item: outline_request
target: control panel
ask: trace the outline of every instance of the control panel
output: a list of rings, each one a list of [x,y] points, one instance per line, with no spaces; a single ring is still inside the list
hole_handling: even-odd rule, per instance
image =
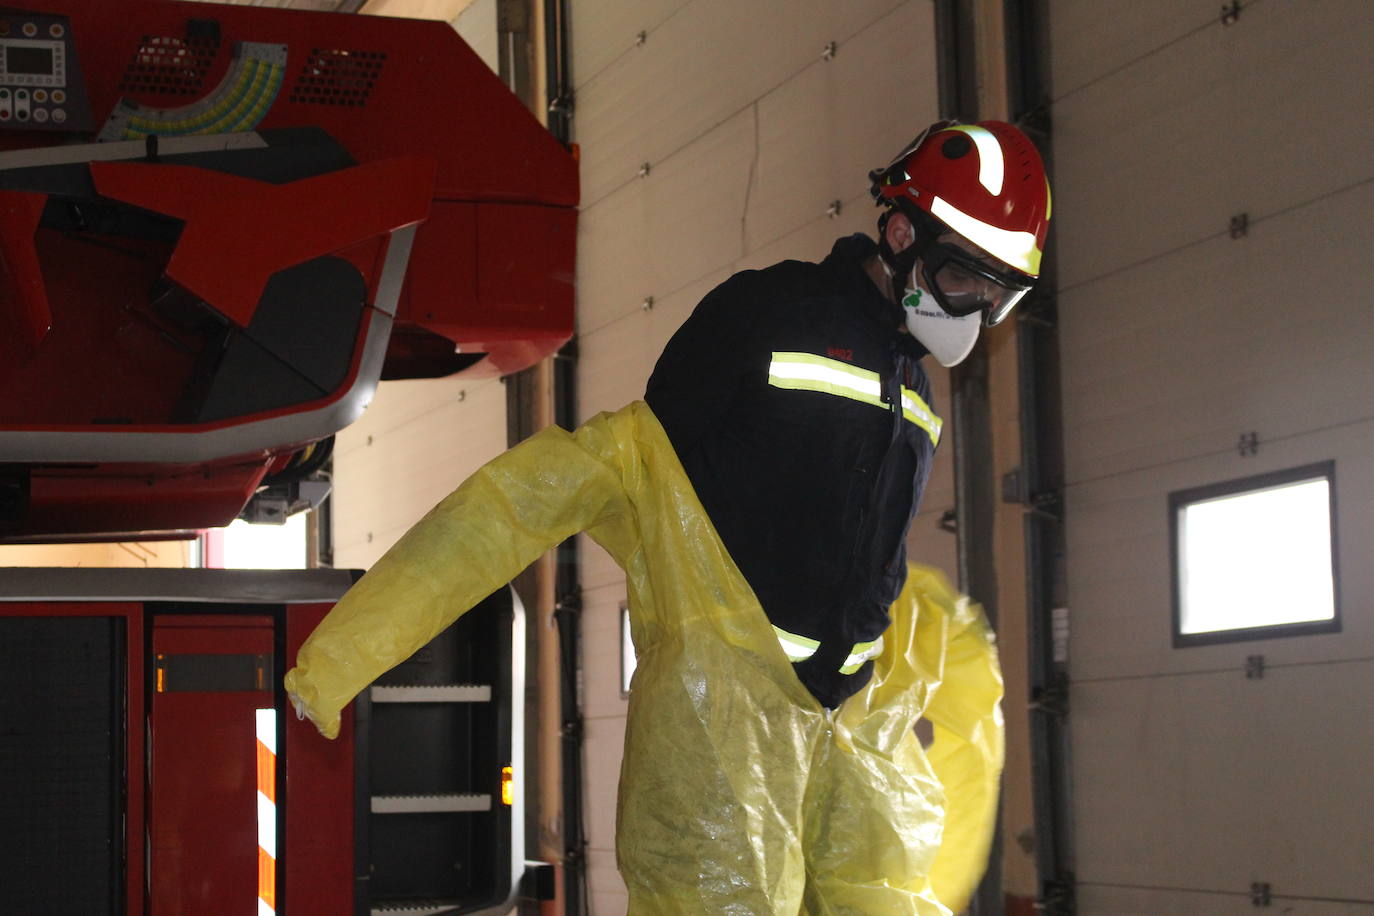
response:
[[[66,17],[0,8],[0,129],[90,130],[92,121]]]

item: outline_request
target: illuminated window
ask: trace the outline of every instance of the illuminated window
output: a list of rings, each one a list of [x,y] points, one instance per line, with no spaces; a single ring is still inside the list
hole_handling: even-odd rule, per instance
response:
[[[221,553],[218,564],[207,564],[229,569],[303,569],[308,567],[307,513],[301,512],[291,516],[282,524],[251,524],[239,518],[221,530]]]
[[[1175,647],[1340,630],[1335,556],[1334,461],[1170,494],[1169,501],[1171,518]]]

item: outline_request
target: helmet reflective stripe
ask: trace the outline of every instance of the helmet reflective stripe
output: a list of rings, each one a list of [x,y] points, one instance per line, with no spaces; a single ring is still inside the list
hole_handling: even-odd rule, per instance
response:
[[[795,663],[807,660],[814,654],[819,646],[818,641],[787,632],[778,627],[774,626],[774,631],[785,654],[790,662]]]
[[[875,641],[855,644],[851,653],[839,670],[843,674],[853,674],[867,661],[881,654],[883,647],[883,642],[881,636]]]
[[[769,384],[776,388],[821,392],[847,398],[887,409],[881,398],[881,382],[878,373],[814,354],[795,352],[773,352],[769,370]],[[938,445],[943,422],[915,391],[902,387],[901,392],[903,417],[928,433],[933,445]]]
[[[1004,155],[1000,144],[996,137],[985,128],[974,125],[959,125],[947,129],[962,132],[969,136],[976,145],[979,157],[979,181],[986,190],[994,196],[999,196],[1002,191],[1004,179]]]
[[[1035,235],[1029,232],[1008,231],[992,226],[962,212],[939,197],[932,199],[930,213],[957,233],[985,250],[1003,262],[1033,277],[1038,277],[1042,253],[1037,244]]]

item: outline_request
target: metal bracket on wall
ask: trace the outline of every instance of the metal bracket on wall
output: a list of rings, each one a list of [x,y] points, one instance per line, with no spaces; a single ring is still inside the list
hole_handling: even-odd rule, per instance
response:
[[[1017,322],[1039,328],[1048,329],[1057,328],[1057,301],[1053,295],[1036,295],[1032,294],[1028,301],[1021,304],[1017,310]]]
[[[1236,240],[1245,237],[1248,233],[1248,228],[1249,220],[1248,213],[1242,212],[1231,217],[1228,228],[1229,235],[1231,239]]]
[[[1246,679],[1263,679],[1265,675],[1265,655],[1251,655],[1246,657],[1245,672]]]
[[[938,522],[939,529],[952,534],[958,534],[958,519],[956,509],[947,509],[942,514]]]
[[[1251,457],[1256,455],[1258,451],[1259,440],[1258,433],[1254,431],[1241,434],[1239,438],[1237,446],[1238,454],[1242,457]]]
[[[1268,907],[1272,905],[1271,886],[1268,882],[1252,882],[1250,890],[1251,902],[1253,907]]]
[[[1241,0],[1232,0],[1232,2],[1224,4],[1221,8],[1220,17],[1220,22],[1223,27],[1228,27],[1238,21],[1242,8]]]
[[[1005,473],[1002,477],[1002,502],[1012,504],[1021,504],[1026,501],[1024,480],[1021,467],[1017,467]]]
[[[1069,686],[1067,677],[1061,673],[1057,675],[1053,681],[1043,687],[1034,690],[1029,707],[1030,711],[1053,717],[1062,721],[1068,717],[1069,709]]]
[[[551,100],[548,106],[549,113],[556,115],[562,114],[570,118],[574,111],[574,100],[571,93],[563,93]]]
[[[1049,137],[1052,122],[1049,101],[1041,101],[1040,103],[1024,111],[1015,121],[1016,125],[1036,141],[1044,141]]]
[[[1047,490],[1030,495],[1027,507],[1031,513],[1057,522],[1064,522],[1064,516],[1062,495],[1059,490]]]
[[[821,57],[821,61],[830,61],[837,55],[837,42],[831,41],[824,46]]]
[[[1041,894],[1035,903],[1035,911],[1042,916],[1066,916],[1075,912],[1075,882],[1072,874],[1060,874],[1053,879],[1044,883]]]
[[[1001,479],[1001,498],[1004,503],[1021,504],[1029,513],[1058,522],[1063,522],[1062,494],[1057,490],[1048,490],[1028,495],[1025,491],[1026,485],[1021,467],[1017,467],[1003,475]]]

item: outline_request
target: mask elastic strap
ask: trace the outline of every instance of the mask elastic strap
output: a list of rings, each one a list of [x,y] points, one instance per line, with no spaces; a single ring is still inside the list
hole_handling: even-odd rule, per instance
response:
[[[879,219],[879,251],[881,260],[891,280],[894,300],[900,304],[905,294],[905,284],[917,261],[939,235],[943,227],[920,211],[913,213],[907,208],[899,206],[902,213],[907,216],[913,227],[914,236],[913,243],[900,252],[894,251],[888,243],[885,229],[894,210],[889,208]]]

